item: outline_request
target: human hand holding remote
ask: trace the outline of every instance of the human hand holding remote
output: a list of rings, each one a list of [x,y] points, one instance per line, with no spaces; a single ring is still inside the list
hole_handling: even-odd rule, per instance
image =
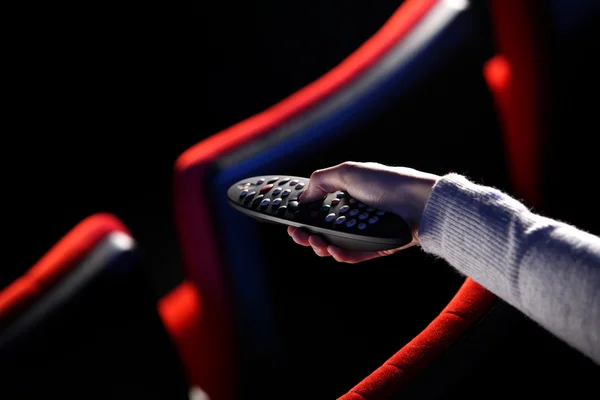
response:
[[[396,249],[376,251],[356,252],[343,249],[333,245],[329,245],[317,235],[312,235],[304,230],[294,227],[288,227],[288,233],[296,243],[305,246],[311,246],[315,253],[321,257],[330,256],[340,262],[355,263],[391,254],[418,243],[418,231],[420,220],[434,185],[440,177],[436,175],[404,167],[394,167],[372,162],[365,163],[357,162],[345,162],[335,166],[315,171],[310,178],[310,183],[300,198],[302,202],[308,203],[319,200],[329,193],[337,191],[344,191],[354,198],[364,203],[382,210],[393,213],[403,218],[411,228],[413,239],[409,244]]]

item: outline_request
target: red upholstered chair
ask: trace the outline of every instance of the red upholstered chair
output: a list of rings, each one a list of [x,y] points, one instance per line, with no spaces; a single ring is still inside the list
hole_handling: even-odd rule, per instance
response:
[[[291,260],[298,257],[288,249],[275,251],[287,238],[268,237],[257,225],[235,214],[223,200],[226,187],[244,176],[271,173],[307,175],[316,167],[351,158],[428,165],[409,149],[425,145],[427,135],[438,128],[422,118],[424,109],[432,110],[431,118],[457,120],[458,109],[451,104],[451,98],[438,92],[457,90],[451,81],[470,75],[469,89],[473,92],[473,102],[462,107],[483,116],[473,124],[461,122],[462,132],[451,133],[492,149],[491,153],[480,159],[463,160],[463,165],[503,183],[503,173],[489,174],[504,168],[491,102],[479,73],[488,50],[485,43],[476,43],[476,33],[487,26],[480,7],[462,8],[463,3],[429,0],[410,0],[403,3],[380,30],[338,66],[301,90],[265,111],[207,139],[188,150],[177,161],[175,173],[175,215],[188,275],[198,286],[203,298],[203,314],[210,329],[203,338],[204,356],[213,371],[203,385],[214,400],[251,396],[277,396],[275,387],[293,385],[294,380],[283,382],[277,374],[285,370],[285,334],[280,333],[274,304],[270,300],[274,290],[268,287],[267,261],[285,257],[287,251]],[[448,269],[449,275],[440,275],[440,281],[431,280],[430,288],[444,288],[440,293],[422,301],[421,317],[439,314],[429,326],[416,328],[412,312],[408,313],[406,332],[425,329],[392,359],[349,394],[350,398],[390,393],[435,358],[489,310],[496,298],[469,279],[463,281]],[[386,142],[386,136],[402,128],[409,133],[405,141],[406,150],[394,151]],[[371,120],[380,121],[395,111],[405,119],[392,128],[365,125]],[[435,263],[411,252],[407,263],[416,263],[426,273]],[[442,160],[449,139],[442,139],[439,148],[432,149],[431,159]],[[352,386],[346,383],[346,389],[328,389],[323,396],[336,392],[340,395]],[[308,321],[318,331],[322,316]],[[265,245],[271,242],[274,253],[270,256],[265,253]],[[380,334],[382,343],[390,339],[390,331]],[[423,275],[413,271],[405,275],[424,279]],[[484,137],[478,133],[487,128],[491,135]],[[333,382],[343,371],[330,374]],[[358,381],[348,372],[348,382]],[[433,167],[443,169],[446,161]],[[473,46],[482,47],[472,55]],[[391,303],[381,309],[392,310]],[[355,149],[346,152],[351,143]],[[342,274],[339,281],[347,281]]]
[[[281,227],[263,226],[236,213],[225,203],[225,188],[244,177],[265,174],[308,175],[316,168],[350,159],[409,165],[431,171],[457,171],[509,191],[535,205],[541,204],[540,146],[545,114],[546,61],[544,4],[536,2],[504,1],[472,2],[433,0],[406,0],[379,31],[334,69],[270,108],[203,141],[186,151],[176,162],[174,195],[175,215],[187,273],[203,294],[203,313],[207,327],[202,340],[204,358],[213,368],[203,381],[213,400],[237,398],[305,398],[380,399],[393,397],[438,398],[453,393],[474,374],[488,350],[509,337],[514,341],[524,324],[522,316],[468,278],[460,279],[434,260],[412,251],[365,266],[351,267],[328,264],[292,245]],[[454,93],[460,91],[462,103],[454,102]]]
[[[69,232],[33,266],[24,274],[0,292],[0,369],[2,377],[0,397],[8,399],[26,399],[46,397],[75,398],[109,398],[188,399],[189,390],[197,387],[200,360],[195,343],[201,335],[200,300],[194,286],[185,282],[171,292],[158,303],[148,284],[147,275],[137,257],[135,243],[125,226],[114,215],[98,214],[86,218]]]

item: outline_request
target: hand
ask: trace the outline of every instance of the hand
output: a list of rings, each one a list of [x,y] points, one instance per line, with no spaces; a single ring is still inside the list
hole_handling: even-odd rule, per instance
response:
[[[376,208],[399,215],[406,221],[412,230],[413,240],[407,245],[400,248],[390,250],[363,252],[353,252],[328,244],[319,236],[310,234],[304,230],[294,227],[288,227],[288,233],[296,243],[305,246],[311,246],[316,254],[322,257],[331,256],[339,262],[354,263],[392,254],[400,250],[418,244],[418,237],[417,233],[422,215],[432,190],[440,176],[402,167],[393,167],[375,163],[346,162],[335,166],[315,171],[311,176],[309,184],[299,200],[306,203],[318,200],[335,191],[344,191],[357,200]]]

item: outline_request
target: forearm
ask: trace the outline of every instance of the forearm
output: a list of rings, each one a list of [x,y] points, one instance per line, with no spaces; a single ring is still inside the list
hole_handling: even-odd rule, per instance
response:
[[[586,354],[596,362],[600,364],[600,238],[559,222],[533,214],[523,205],[500,191],[475,184],[458,175],[449,175],[442,178],[436,185],[426,207],[419,230],[419,239],[423,250],[443,258],[460,272],[470,277],[520,310],[561,339]]]

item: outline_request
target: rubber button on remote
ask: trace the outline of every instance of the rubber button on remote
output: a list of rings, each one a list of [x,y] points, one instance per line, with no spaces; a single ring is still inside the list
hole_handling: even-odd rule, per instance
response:
[[[285,213],[287,209],[287,206],[282,206],[277,209],[277,215],[279,216],[283,216]]]
[[[327,215],[325,219],[326,222],[330,222],[334,220],[336,216],[336,214],[335,213],[331,213]]]
[[[304,188],[305,184],[301,182],[299,183],[295,186],[296,191],[297,190],[301,190],[300,189]]]
[[[263,184],[265,181],[265,179],[263,178],[261,178],[257,180],[256,184],[259,185]]]
[[[359,217],[360,220],[363,220],[369,217],[369,214],[365,212],[364,212],[360,214]]]
[[[358,229],[360,230],[364,230],[365,229],[367,225],[365,223],[361,223],[358,225]]]
[[[347,205],[343,205],[345,206],[342,206],[339,210],[340,213],[344,213],[348,211],[351,208]]]
[[[279,207],[282,201],[282,199],[281,198],[277,198],[273,200],[272,207]]]
[[[345,216],[341,216],[336,219],[336,224],[339,225],[344,223],[346,219],[346,217]]]
[[[290,181],[289,185],[292,186],[294,186],[298,184],[299,182],[299,180],[294,180]]]
[[[253,200],[252,203],[254,205],[258,204],[262,199],[265,196],[261,194],[261,195],[256,196]]]
[[[327,212],[330,210],[330,205],[327,204],[322,206],[322,211]]]
[[[354,216],[358,214],[359,212],[359,210],[355,208],[356,209],[352,209],[349,213],[350,216]]]
[[[356,204],[357,202],[357,200],[353,198],[351,198],[350,200],[349,198],[349,203],[352,204]]]
[[[291,190],[289,189],[285,189],[281,194],[282,197],[284,198],[289,196],[291,192]]]
[[[337,198],[340,199],[344,197],[346,195],[342,192],[338,192],[336,195]]]
[[[278,184],[280,185],[284,185],[285,183],[289,182],[291,178],[287,177],[282,179],[281,179]]]
[[[386,215],[385,214],[385,212],[380,210],[379,210],[375,213],[380,216]]]
[[[278,178],[280,177],[274,177],[270,179],[269,180],[267,183],[270,184],[275,182],[280,179]]]
[[[363,203],[359,203],[358,206],[359,208],[363,208],[367,206]]]
[[[245,197],[248,193],[249,191],[245,189],[241,191],[239,197],[241,198]]]
[[[283,190],[279,187],[278,187],[273,190],[272,195],[276,195],[275,196],[279,195],[282,191]]]
[[[264,208],[268,206],[270,202],[270,199],[268,198],[266,198],[262,200],[260,204],[261,207]]]
[[[372,216],[374,217],[369,218],[368,222],[371,224],[373,224],[377,222],[378,222],[379,218],[376,216]]]
[[[371,212],[375,210],[374,209],[373,207],[368,207],[367,210],[367,212]]]
[[[288,204],[289,209],[292,211],[296,211],[299,207],[299,202],[295,201],[289,201]]]
[[[263,194],[267,192],[272,188],[273,188],[274,185],[272,184],[268,184],[264,186],[260,189],[260,193]]]
[[[338,198],[334,198],[333,200],[332,198],[331,205],[331,206],[335,206],[339,204],[341,200]]]
[[[351,227],[352,227],[357,223],[356,219],[351,219],[347,222],[346,226],[350,228]]]
[[[252,198],[256,193],[257,192],[253,191],[249,193],[248,193],[244,199],[244,204],[249,204],[252,199]]]

